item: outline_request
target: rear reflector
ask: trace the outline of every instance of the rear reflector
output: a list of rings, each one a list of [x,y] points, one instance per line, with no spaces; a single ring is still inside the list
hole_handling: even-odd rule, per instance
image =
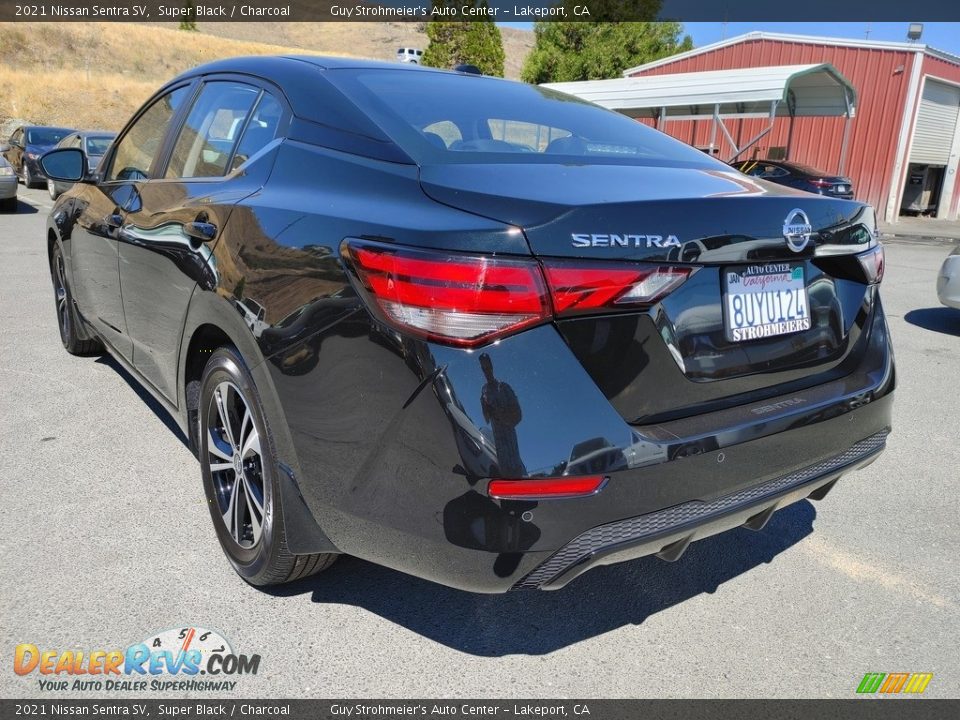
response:
[[[349,243],[344,246],[344,251],[363,286],[389,321],[416,334],[460,346],[471,347],[488,342],[506,333],[544,321],[551,316],[549,302],[538,263],[532,260],[518,260],[484,256],[427,252],[374,243]]]
[[[592,312],[604,309],[613,309],[654,304],[682,284],[692,272],[692,268],[686,267],[636,264],[612,266],[608,263],[586,264],[574,261],[546,260],[544,267],[556,314],[562,316]]]
[[[573,498],[592,495],[601,489],[607,479],[603,476],[587,476],[583,477],[568,477],[541,479],[511,480],[491,480],[488,485],[488,493],[491,497],[501,499]]]

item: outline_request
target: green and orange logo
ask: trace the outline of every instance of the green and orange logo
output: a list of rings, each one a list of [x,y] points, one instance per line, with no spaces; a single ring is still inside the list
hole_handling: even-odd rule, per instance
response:
[[[933,677],[933,673],[907,673],[866,673],[855,692],[859,694],[922,694]]]

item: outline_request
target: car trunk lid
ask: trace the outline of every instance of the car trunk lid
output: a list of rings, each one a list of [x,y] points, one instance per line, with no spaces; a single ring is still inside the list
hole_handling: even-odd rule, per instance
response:
[[[694,268],[684,283],[648,308],[614,308],[556,322],[560,332],[607,397],[630,422],[646,422],[682,416],[765,397],[821,382],[851,371],[864,345],[875,295],[854,254],[874,245],[872,208],[859,203],[813,195],[760,183],[733,170],[623,166],[514,164],[509,166],[476,164],[424,167],[421,178],[425,192],[442,203],[522,227],[531,249],[548,270],[555,263],[620,268],[639,262]],[[749,291],[739,303],[752,302],[761,325],[774,327],[770,335],[736,334],[735,309],[730,304],[731,286],[749,276],[782,288],[783,297]],[[802,318],[791,313],[790,298],[799,303],[804,300]],[[777,316],[801,321],[779,325]]]

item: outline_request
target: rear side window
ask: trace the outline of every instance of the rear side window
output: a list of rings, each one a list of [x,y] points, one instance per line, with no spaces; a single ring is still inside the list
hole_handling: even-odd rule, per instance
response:
[[[239,167],[276,137],[282,113],[282,108],[278,101],[268,93],[264,92],[247,124],[231,162],[231,171]]]
[[[138,180],[149,179],[149,171],[155,157],[161,146],[169,125],[179,108],[185,100],[189,87],[184,86],[174,90],[156,101],[142,114],[120,141],[106,180]]]
[[[165,176],[169,178],[190,178],[217,177],[225,175],[229,160],[244,128],[248,117],[260,92],[258,88],[234,82],[211,82],[206,84],[193,106],[178,136]]]

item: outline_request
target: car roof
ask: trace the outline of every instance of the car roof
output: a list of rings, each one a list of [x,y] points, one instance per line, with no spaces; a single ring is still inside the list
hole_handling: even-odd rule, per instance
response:
[[[278,72],[283,80],[289,75],[298,75],[312,68],[322,70],[347,69],[387,69],[414,72],[428,72],[437,70],[415,66],[399,64],[394,61],[381,61],[342,57],[305,55],[291,55],[242,56],[213,61],[188,70],[177,77],[174,81],[215,73],[236,73],[276,79]]]

